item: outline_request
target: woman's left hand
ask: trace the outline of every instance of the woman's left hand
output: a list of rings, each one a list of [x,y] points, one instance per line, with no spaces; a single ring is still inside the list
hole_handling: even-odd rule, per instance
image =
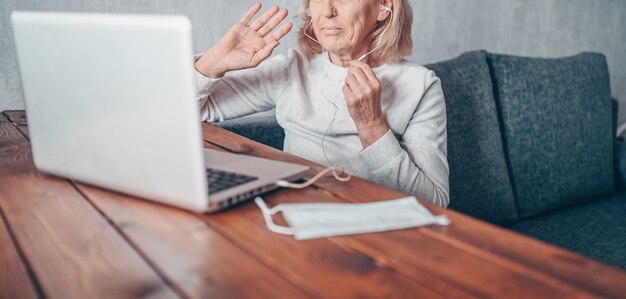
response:
[[[378,79],[370,67],[366,64],[356,60],[350,61],[350,67],[342,90],[344,95],[349,112],[357,128],[360,139],[364,149],[376,141],[381,137],[388,132],[389,128],[382,112],[381,101],[381,87]]]

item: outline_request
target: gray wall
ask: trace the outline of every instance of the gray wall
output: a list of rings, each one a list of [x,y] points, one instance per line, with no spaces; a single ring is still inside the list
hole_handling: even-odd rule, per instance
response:
[[[626,0],[411,0],[414,12],[414,54],[409,58],[419,63],[433,62],[450,58],[468,50],[483,49],[494,52],[533,56],[554,57],[574,54],[583,51],[596,51],[604,53],[607,57],[611,74],[612,94],[621,102],[620,123],[626,120]],[[216,42],[225,30],[255,1],[249,0],[25,0],[0,0],[0,110],[11,109],[20,109],[24,107],[11,33],[10,14],[12,10],[38,10],[143,13],[178,13],[187,15],[193,21],[195,49],[199,52]],[[280,0],[276,1],[260,1],[267,6],[275,3],[289,8],[292,16],[296,13],[300,0]],[[278,52],[283,52],[288,48],[296,45],[294,30],[282,42]]]

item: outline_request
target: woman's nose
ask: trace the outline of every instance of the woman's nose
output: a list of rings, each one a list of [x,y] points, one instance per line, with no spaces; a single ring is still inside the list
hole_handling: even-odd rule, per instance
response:
[[[334,3],[334,0],[323,0],[324,3],[322,8],[323,16],[326,17],[331,17],[336,16],[336,11]]]

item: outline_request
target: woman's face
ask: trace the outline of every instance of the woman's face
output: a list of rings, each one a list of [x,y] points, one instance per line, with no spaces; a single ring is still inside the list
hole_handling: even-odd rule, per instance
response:
[[[364,54],[368,49],[370,45],[370,34],[376,24],[379,10],[380,2],[373,0],[310,0],[310,11],[312,22],[312,26],[317,37],[324,49],[332,54],[343,56],[348,56],[356,60],[356,56]]]

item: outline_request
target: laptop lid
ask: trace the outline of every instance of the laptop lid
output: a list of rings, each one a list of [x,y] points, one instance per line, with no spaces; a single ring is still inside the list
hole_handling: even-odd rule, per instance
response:
[[[37,168],[43,171],[130,194],[201,212],[207,209],[208,195],[203,156],[199,114],[193,84],[193,53],[190,21],[185,16],[129,15],[34,12],[13,12],[11,16],[25,100],[34,161]]]

